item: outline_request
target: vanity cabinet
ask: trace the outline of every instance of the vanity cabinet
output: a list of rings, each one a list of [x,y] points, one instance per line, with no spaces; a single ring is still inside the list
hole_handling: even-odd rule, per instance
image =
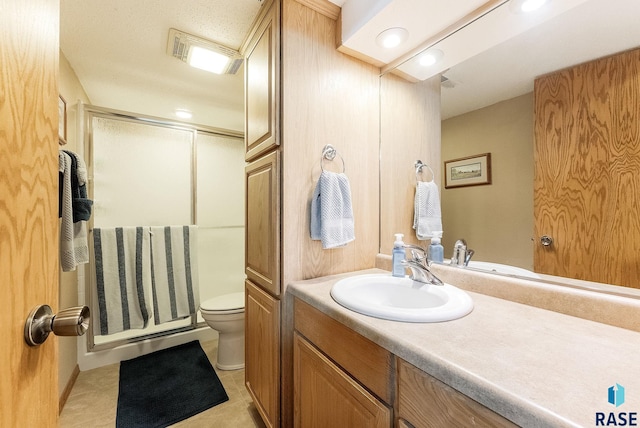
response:
[[[269,427],[280,427],[280,328],[281,302],[247,279],[245,283],[245,383],[248,391],[265,424]]]
[[[296,300],[294,304],[295,329],[294,336],[294,427],[391,427],[393,423],[392,405],[395,387],[393,381],[394,375],[395,357],[389,352],[300,300]]]
[[[405,361],[398,358],[398,410],[399,426],[416,427],[439,427],[468,426],[494,428],[503,427],[516,427],[518,426],[489,409]]]
[[[328,426],[363,427],[395,427],[406,428],[470,426],[492,428],[517,426],[505,418],[400,358],[300,299],[294,298],[294,427]]]
[[[279,93],[279,59],[280,45],[279,24],[279,2],[275,1],[266,6],[266,12],[256,27],[245,50],[245,138],[246,160],[250,161],[276,147],[280,144],[278,135],[279,111],[280,98]]]
[[[370,393],[346,372],[342,370],[313,345],[295,332],[294,342],[294,427],[358,427],[387,428],[391,427],[392,419],[390,408]]]

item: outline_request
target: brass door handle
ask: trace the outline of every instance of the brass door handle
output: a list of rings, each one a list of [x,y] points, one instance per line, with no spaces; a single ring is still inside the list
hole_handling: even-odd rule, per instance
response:
[[[54,315],[49,305],[38,305],[32,309],[25,322],[24,337],[27,344],[31,346],[37,346],[43,344],[51,332],[58,336],[81,336],[88,330],[90,318],[90,309],[86,306],[79,306],[66,309]]]

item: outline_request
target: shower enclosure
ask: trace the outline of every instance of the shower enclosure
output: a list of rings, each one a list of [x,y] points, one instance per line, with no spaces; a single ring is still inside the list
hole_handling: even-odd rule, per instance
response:
[[[243,290],[244,270],[244,146],[241,133],[170,121],[85,105],[82,109],[85,158],[89,174],[89,196],[94,202],[89,238],[90,249],[93,241],[93,228],[143,226],[198,225],[198,254],[200,297],[201,302],[221,294]],[[195,315],[188,318],[155,325],[152,318],[145,329],[134,329],[104,336],[92,329],[88,332],[87,349],[95,352],[135,342],[192,330],[205,325],[202,319]],[[84,301],[88,302],[93,314],[98,314],[98,304],[95,289],[95,259],[91,253],[91,261],[85,271]]]

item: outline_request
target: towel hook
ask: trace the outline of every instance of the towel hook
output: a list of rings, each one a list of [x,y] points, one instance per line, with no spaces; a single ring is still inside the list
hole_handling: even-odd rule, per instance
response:
[[[422,169],[425,167],[428,169],[431,174],[432,178],[431,181],[434,181],[435,177],[435,175],[433,171],[428,164],[424,164],[421,160],[417,160],[414,165],[416,172],[416,180],[419,181],[418,174],[422,173]]]
[[[333,161],[337,155],[339,156],[342,162],[343,169],[342,173],[346,172],[345,171],[345,163],[343,158],[331,144],[326,144],[328,145],[325,145],[322,151],[321,164],[321,169],[324,173],[324,168],[322,163],[325,159],[329,161]]]

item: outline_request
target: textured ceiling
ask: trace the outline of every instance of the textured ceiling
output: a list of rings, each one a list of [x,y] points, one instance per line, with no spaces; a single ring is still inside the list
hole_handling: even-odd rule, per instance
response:
[[[60,38],[61,50],[80,80],[92,104],[141,114],[174,119],[173,113],[176,108],[190,109],[194,115],[191,122],[243,131],[243,86],[242,69],[235,75],[216,75],[196,69],[166,54],[168,30],[174,28],[208,39],[237,50],[246,36],[261,6],[261,1],[254,0],[61,0],[61,29]]]

